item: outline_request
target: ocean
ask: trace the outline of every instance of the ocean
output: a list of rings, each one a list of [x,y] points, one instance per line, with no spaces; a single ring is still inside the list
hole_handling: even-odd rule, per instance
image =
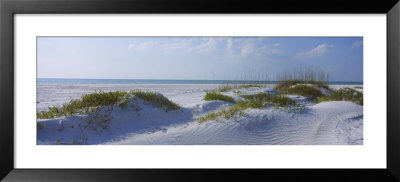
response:
[[[233,84],[276,84],[278,81],[253,81],[231,80],[178,80],[156,79],[78,79],[56,78],[37,78],[37,85],[49,85],[54,84],[67,85],[72,84],[70,85],[81,84],[228,84],[226,83]],[[329,84],[336,85],[363,85],[363,82],[351,82],[337,81],[333,81]]]

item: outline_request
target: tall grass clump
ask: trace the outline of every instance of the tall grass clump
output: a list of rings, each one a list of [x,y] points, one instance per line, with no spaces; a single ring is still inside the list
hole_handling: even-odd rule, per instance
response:
[[[222,117],[225,119],[229,119],[233,117],[235,117],[234,119],[235,121],[238,119],[237,116],[243,116],[244,114],[244,113],[243,109],[238,106],[235,105],[227,109],[223,109],[222,111],[218,112],[210,113],[205,116],[197,118],[197,120],[199,124],[204,123],[208,121],[215,120]]]
[[[37,113],[37,119],[50,119],[59,117],[64,116],[71,116],[75,114],[88,114],[97,111],[100,107],[118,105],[123,108],[124,108],[133,97],[141,98],[145,103],[151,103],[157,107],[162,108],[166,111],[172,110],[176,110],[180,108],[179,106],[160,94],[152,92],[146,92],[138,90],[128,92],[126,91],[113,91],[107,92],[101,91],[88,94],[82,95],[80,99],[73,99],[67,103],[65,103],[61,106],[57,106],[49,107],[49,111],[42,111]]]
[[[65,103],[61,106],[57,106],[49,107],[49,111],[42,111],[37,113],[37,119],[49,119],[64,116],[71,116],[75,114],[87,114],[95,111],[98,107],[103,106],[109,106],[117,104],[125,101],[130,98],[129,93],[125,91],[120,91],[108,92],[101,91],[83,95],[82,95],[80,99],[73,99],[67,103]]]
[[[243,95],[243,99],[244,98],[249,102],[258,102],[263,104],[264,105],[265,103],[269,103],[273,104],[278,107],[288,106],[292,105],[296,105],[296,101],[284,95],[279,94],[275,95],[271,95],[270,93],[267,94],[262,92],[252,95]]]
[[[143,100],[145,104],[148,103],[153,105],[159,108],[161,108],[165,110],[167,112],[171,110],[176,110],[180,109],[180,106],[177,104],[173,102],[164,96],[160,94],[155,92],[151,92],[147,91],[147,92],[139,90],[134,90],[130,92],[133,95]]]
[[[300,95],[303,96],[313,99],[323,96],[323,94],[320,89],[318,89],[308,85],[300,84],[302,85],[296,85],[291,87],[287,89],[287,93]]]
[[[246,84],[244,85],[240,85],[236,88],[242,89],[240,88],[261,88],[264,86],[262,85],[250,84]]]
[[[206,101],[217,100],[224,101],[232,103],[236,102],[235,101],[232,97],[224,95],[220,93],[216,92],[207,92],[205,96],[204,95],[204,100]]]
[[[239,116],[243,116],[244,114],[244,110],[248,108],[261,108],[258,105],[243,101],[239,101],[238,103],[231,107],[227,109],[224,109],[218,112],[210,113],[202,117],[197,118],[197,120],[199,124],[204,123],[208,121],[215,120],[222,117],[225,119],[235,118],[234,119],[234,121],[237,121],[238,117]]]
[[[311,84],[316,85],[319,87],[324,88],[330,90],[329,86],[329,73],[325,72],[321,70],[320,71],[316,71],[313,69],[301,69],[302,68],[289,72],[284,72],[278,75],[277,77],[278,83],[275,87],[275,89],[282,91],[286,91],[293,86],[299,84]]]
[[[350,101],[356,103],[360,105],[363,105],[363,93],[362,93],[351,88],[345,87],[346,88],[341,88],[332,92],[331,95],[320,97],[318,100],[318,102],[331,101]]]
[[[229,91],[233,89],[235,89],[236,85],[226,81],[224,81],[224,83],[218,86],[219,87],[213,90],[215,92],[225,92]]]
[[[239,80],[231,80],[233,81],[226,80],[217,88],[213,91],[220,92],[226,92],[235,89],[250,88],[254,87],[261,88],[265,86],[268,82],[268,74],[265,74],[265,76],[263,78],[260,74],[251,76],[251,75],[246,74],[245,73],[243,77],[238,79]]]

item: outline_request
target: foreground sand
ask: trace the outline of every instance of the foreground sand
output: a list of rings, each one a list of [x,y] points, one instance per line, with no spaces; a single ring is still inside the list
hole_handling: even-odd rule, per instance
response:
[[[65,103],[74,98],[78,98],[83,94],[92,92],[96,90],[125,90],[138,89],[156,91],[182,106],[180,110],[166,112],[151,105],[143,104],[140,100],[136,103],[142,108],[139,112],[114,106],[111,112],[112,118],[109,128],[104,130],[82,129],[77,126],[84,121],[83,116],[65,117],[47,120],[43,119],[37,121],[44,127],[37,128],[37,144],[119,144],[123,145],[138,144],[181,144],[194,145],[203,144],[212,145],[237,144],[241,145],[260,144],[282,145],[293,144],[338,145],[363,144],[363,106],[345,101],[335,101],[316,104],[301,96],[291,95],[298,103],[304,104],[304,109],[300,113],[296,108],[290,109],[284,108],[276,109],[269,107],[262,109],[249,109],[245,111],[245,115],[236,121],[222,119],[201,124],[197,123],[196,118],[211,112],[218,111],[233,104],[221,101],[204,101],[203,98],[207,90],[218,87],[218,85],[110,85],[89,85],[38,85],[38,111],[45,110],[49,106]],[[265,88],[255,88],[241,89],[240,91],[247,94],[262,92],[277,92],[272,89],[273,85],[269,85]],[[223,93],[232,96],[236,99],[241,99],[231,91]],[[333,86],[336,89],[343,87],[355,87],[352,85]]]

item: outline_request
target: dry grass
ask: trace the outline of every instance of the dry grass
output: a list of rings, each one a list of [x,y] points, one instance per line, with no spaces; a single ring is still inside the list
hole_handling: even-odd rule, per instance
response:
[[[232,97],[224,95],[220,93],[216,92],[207,92],[204,98],[205,101],[217,100],[224,101],[232,103],[236,102],[235,101]]]
[[[331,95],[327,96],[320,97],[317,102],[334,101],[342,101],[342,100],[346,101],[350,101],[356,103],[360,105],[363,105],[363,93],[362,93],[351,88],[345,87],[346,88],[341,88],[337,90],[332,92]]]
[[[133,90],[128,92],[126,91],[113,91],[107,92],[101,91],[88,94],[82,95],[80,99],[74,99],[69,102],[64,104],[60,107],[61,106],[57,106],[49,107],[49,111],[42,111],[37,113],[37,119],[48,119],[55,118],[63,116],[71,116],[75,114],[87,114],[95,112],[100,107],[110,106],[117,105],[125,109],[127,105],[130,100],[135,97],[142,99],[146,104],[151,104],[166,111],[172,110],[176,110],[180,108],[180,106],[162,95],[154,92],[147,92],[139,90]]]

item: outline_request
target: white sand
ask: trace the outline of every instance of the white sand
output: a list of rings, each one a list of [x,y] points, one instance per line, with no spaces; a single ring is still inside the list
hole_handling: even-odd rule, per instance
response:
[[[40,103],[37,103],[37,111],[47,110],[49,106],[61,105],[64,103],[68,102],[72,99],[77,99],[81,97],[81,95],[90,93],[101,90],[104,91],[112,91],[123,90],[127,91],[137,89],[153,91],[159,92],[168,98],[183,106],[186,104],[192,104],[198,101],[203,99],[201,98],[197,98],[210,89],[216,88],[220,85],[214,84],[178,84],[174,85],[152,84],[85,84],[79,85],[37,85],[37,101]]]
[[[192,145],[205,144],[211,145],[216,144],[237,144],[241,145],[254,144],[267,144],[282,145],[293,144],[332,145],[363,144],[363,107],[352,102],[342,101],[327,102],[316,104],[301,96],[291,95],[290,97],[305,105],[303,112],[299,113],[297,109],[290,110],[280,109],[276,110],[272,107],[268,107],[261,110],[257,109],[249,109],[245,111],[246,114],[237,121],[220,119],[220,121],[212,121],[201,124],[197,123],[196,118],[228,107],[233,104],[221,101],[204,101],[203,98],[207,90],[217,87],[219,85],[38,85],[38,111],[45,110],[48,106],[57,105],[67,102],[72,98],[78,98],[83,94],[92,92],[96,90],[125,90],[138,89],[156,91],[162,94],[182,107],[179,111],[167,111],[144,104],[138,99],[137,104],[142,108],[138,113],[131,108],[123,109],[116,106],[110,112],[113,118],[108,129],[80,129],[78,125],[84,121],[83,116],[64,117],[55,119],[47,120],[42,119],[37,121],[44,127],[37,130],[37,144],[68,144],[74,141],[89,144],[184,144]],[[247,94],[262,92],[277,92],[271,88],[274,86],[269,84],[267,88],[258,88],[240,89]],[[335,85],[331,87],[337,89],[343,87],[354,87],[354,85]],[[241,99],[231,91],[223,94],[232,96],[236,99]]]

